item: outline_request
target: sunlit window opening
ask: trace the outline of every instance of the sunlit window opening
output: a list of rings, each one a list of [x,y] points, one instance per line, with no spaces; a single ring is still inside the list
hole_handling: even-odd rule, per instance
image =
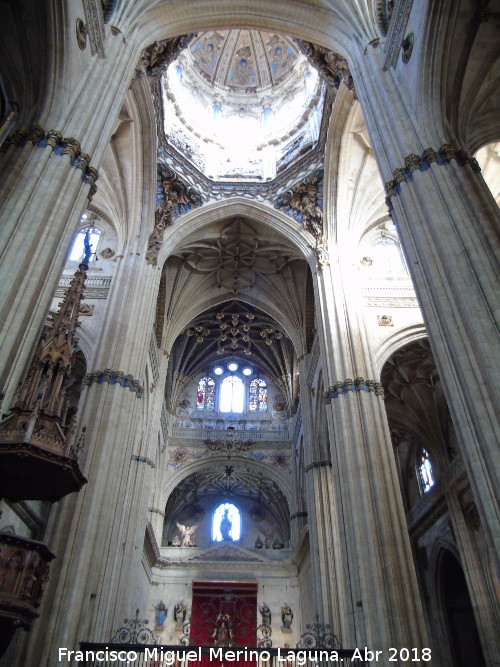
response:
[[[237,507],[230,503],[221,503],[216,509],[213,516],[212,531],[212,539],[219,542],[224,540],[223,533],[228,533],[229,539],[236,541],[240,539],[241,535],[241,518],[240,513]],[[221,531],[221,525],[224,520],[224,524]]]
[[[267,385],[265,381],[261,379],[255,379],[250,383],[249,400],[249,407],[250,411],[262,411],[267,410]]]
[[[224,379],[221,386],[220,401],[220,408],[221,412],[225,412],[242,413],[244,409],[244,385],[242,379],[236,376],[229,376]]]
[[[197,410],[215,410],[215,383],[212,377],[204,377],[198,382],[197,401]]]
[[[84,241],[87,230],[90,232],[90,242],[93,254],[95,253],[101,232],[95,228],[86,228],[79,231],[74,241],[69,258],[70,261],[79,261],[83,259],[84,253]]]
[[[406,272],[406,267],[401,247],[397,240],[389,236],[381,235],[374,240],[374,252],[377,269],[386,274],[400,274]]]
[[[432,466],[427,450],[425,448],[420,451],[420,458],[418,466],[419,479],[420,483],[421,492],[426,493],[434,486],[435,482]]]

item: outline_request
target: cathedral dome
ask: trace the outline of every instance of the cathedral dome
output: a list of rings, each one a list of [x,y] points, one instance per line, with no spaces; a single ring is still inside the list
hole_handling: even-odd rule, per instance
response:
[[[271,181],[283,167],[317,143],[321,124],[325,87],[316,71],[301,52],[292,38],[270,32],[250,30],[216,30],[197,34],[189,45],[170,66],[164,78],[164,124],[167,140],[212,181],[231,180]]]

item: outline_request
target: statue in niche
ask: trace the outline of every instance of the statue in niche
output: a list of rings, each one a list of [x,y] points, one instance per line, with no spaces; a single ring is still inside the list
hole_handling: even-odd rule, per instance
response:
[[[182,629],[185,621],[186,615],[186,607],[183,601],[181,601],[175,605],[173,612],[176,629]]]
[[[286,602],[282,607],[281,611],[282,621],[283,625],[282,630],[286,630],[291,631],[291,626],[293,619],[293,613],[289,605]]]
[[[270,549],[271,548],[274,535],[274,530],[271,528],[262,528],[261,530],[264,535],[264,545],[266,549]]]
[[[267,603],[264,602],[262,606],[258,609],[260,609],[262,624],[262,625],[270,627],[271,625],[271,611]]]
[[[229,518],[228,514],[228,510],[226,509],[220,523],[220,532],[223,540],[232,540],[232,537],[230,536],[230,532],[232,528],[232,522]]]
[[[177,522],[176,524],[181,534],[182,538],[181,547],[189,547],[196,546],[194,539],[194,534],[199,525],[200,524],[196,524],[192,526],[185,526]]]
[[[225,647],[230,647],[234,646],[234,636],[230,614],[220,612],[216,621],[216,625],[211,636],[216,646]]]
[[[164,601],[160,601],[155,608],[156,612],[156,628],[163,629],[165,617],[167,612],[167,608],[163,602]]]

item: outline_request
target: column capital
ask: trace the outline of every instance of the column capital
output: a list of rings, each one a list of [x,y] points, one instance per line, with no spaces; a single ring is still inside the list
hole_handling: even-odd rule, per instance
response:
[[[345,380],[335,382],[324,394],[325,403],[329,404],[332,398],[336,398],[344,394],[351,392],[358,392],[363,391],[373,393],[377,396],[383,397],[384,395],[382,384],[373,380],[365,379],[362,377],[358,377],[353,380],[350,377]]]
[[[110,369],[104,369],[103,371],[97,370],[91,373],[87,373],[83,381],[82,388],[89,387],[93,384],[101,384],[105,382],[111,384],[117,384],[122,387],[128,387],[130,391],[134,392],[137,398],[143,398],[144,388],[131,374],[125,374],[123,371]]]
[[[0,152],[7,152],[12,146],[21,148],[29,142],[35,147],[44,148],[49,145],[55,155],[68,155],[70,159],[70,165],[82,171],[82,180],[91,186],[88,196],[89,202],[96,192],[97,188],[95,184],[99,176],[98,171],[95,167],[90,166],[91,159],[89,155],[81,152],[81,146],[79,141],[72,137],[64,137],[60,131],[53,129],[46,131],[39,125],[33,124],[26,130],[18,130],[9,135],[0,148]]]
[[[459,166],[469,165],[475,173],[480,173],[481,169],[476,159],[469,154],[463,149],[457,149],[452,143],[445,143],[437,151],[430,147],[424,150],[421,155],[412,153],[405,157],[405,165],[397,168],[393,170],[392,179],[388,180],[384,185],[386,196],[386,203],[390,212],[393,208],[392,201],[392,197],[400,193],[400,184],[403,182],[410,182],[413,177],[413,172],[417,170],[422,171],[429,169],[432,163],[443,165],[449,164],[451,160],[455,160]]]

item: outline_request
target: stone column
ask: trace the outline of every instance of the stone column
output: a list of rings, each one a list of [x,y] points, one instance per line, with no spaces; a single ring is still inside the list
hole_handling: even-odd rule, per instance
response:
[[[364,334],[362,315],[351,285],[344,285],[342,277],[348,275],[348,270],[340,269],[339,260],[332,253],[329,266],[318,272],[317,281],[318,322],[322,323],[320,334],[323,362],[323,373],[328,424],[333,495],[331,517],[336,543],[332,553],[333,567],[330,576],[336,578],[339,598],[344,600],[342,641],[345,647],[362,646],[384,651],[378,663],[390,665],[389,647],[406,647],[420,650],[428,646],[425,627],[394,457],[384,407],[381,385],[373,380],[376,376]]]
[[[68,93],[63,77],[53,77],[53,89],[47,92],[44,110],[34,125],[20,129],[3,144],[0,165],[0,391],[6,392],[6,408],[32,353],[58,280],[70,242],[98,177],[97,167],[110,138],[123,98],[131,79],[140,50],[132,39],[127,43],[119,35],[106,41],[106,58],[93,58],[86,70],[81,72],[77,86]],[[65,52],[65,57],[71,61],[75,54]]]
[[[312,575],[315,587],[314,596],[319,623],[330,625],[332,633],[346,646],[344,632],[346,611],[343,604],[343,597],[338,590],[340,584],[339,563],[343,561],[341,554],[342,545],[335,530],[335,516],[336,512],[335,491],[333,487],[332,466],[329,448],[325,409],[324,405],[314,417],[312,413],[311,387],[307,382],[310,359],[305,357],[299,363],[301,406],[306,492],[309,532],[309,541],[312,569]],[[302,618],[302,625],[316,622],[315,618]]]
[[[86,425],[86,445],[82,453],[82,467],[89,482],[77,496],[64,499],[52,514],[46,538],[57,554],[58,565],[53,574],[40,621],[46,629],[28,647],[29,664],[51,665],[55,663],[59,645],[75,649],[82,640],[108,641],[127,616],[134,615],[136,607],[140,609],[142,619],[147,616],[147,578],[141,579],[141,560],[155,465],[150,450],[156,440],[149,437],[149,416],[155,393],[162,390],[144,386],[145,371],[153,327],[160,269],[147,264],[144,258],[145,238],[131,244],[114,278],[107,315],[90,373],[86,376],[80,424]]]
[[[498,264],[500,211],[482,178],[477,164],[457,138],[445,135],[446,119],[437,117],[432,99],[416,113],[409,105],[401,79],[392,69],[384,72],[381,48],[369,47],[352,61],[353,76],[383,180],[386,184],[387,203],[398,230],[422,310],[431,345],[473,489],[477,506],[493,556],[498,564],[500,540],[498,501],[499,490],[500,451],[498,447],[499,424],[495,398],[498,394],[500,347],[498,331]]]

